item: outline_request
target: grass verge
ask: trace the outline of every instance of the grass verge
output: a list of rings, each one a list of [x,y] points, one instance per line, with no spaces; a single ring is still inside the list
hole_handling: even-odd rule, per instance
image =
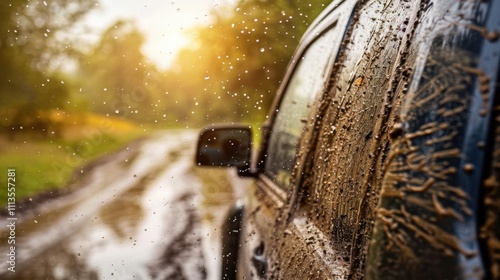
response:
[[[16,135],[0,135],[0,180],[3,184],[0,194],[0,206],[5,206],[8,200],[7,183],[7,170],[12,168],[16,169],[15,194],[16,200],[26,199],[38,193],[63,188],[71,183],[75,170],[96,158],[115,151],[134,139],[145,135],[144,129],[121,119],[88,114],[83,117],[78,115],[79,122],[71,122],[71,117],[66,121],[72,125],[66,124],[62,134],[56,136],[40,137],[30,132],[16,133]]]

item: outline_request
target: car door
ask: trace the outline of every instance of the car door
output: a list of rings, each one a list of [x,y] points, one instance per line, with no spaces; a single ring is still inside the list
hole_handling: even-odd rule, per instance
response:
[[[269,269],[276,269],[280,261],[274,250],[276,241],[274,238],[279,224],[285,219],[293,200],[293,196],[300,176],[292,172],[296,166],[301,164],[300,156],[302,150],[299,146],[302,137],[312,132],[309,120],[317,118],[313,114],[315,107],[331,85],[330,79],[341,44],[356,1],[339,1],[330,7],[305,35],[289,66],[273,110],[269,127],[269,134],[264,136],[264,142],[259,165],[262,171],[255,185],[255,189],[248,198],[244,228],[239,275],[251,278],[256,278],[269,276]],[[317,269],[325,269],[319,265]]]
[[[489,29],[485,27],[493,3],[470,1],[411,2],[395,1],[365,1],[357,7],[336,67],[332,74],[332,86],[312,114],[318,118],[307,120],[311,132],[301,139],[299,145],[306,147],[299,156],[291,176],[298,184],[286,205],[291,205],[278,222],[269,245],[273,262],[269,269],[269,278],[290,279],[360,279],[366,276],[373,279],[479,279],[485,276],[496,277],[494,267],[488,275],[484,259],[497,262],[495,249],[482,248],[478,235],[481,217],[480,198],[484,162],[488,162],[488,129],[495,97],[495,80],[498,76],[498,41],[498,21],[491,20]],[[497,240],[490,221],[481,230],[491,247]]]
[[[395,124],[385,166],[375,224],[366,267],[366,279],[499,279],[500,271],[498,219],[498,195],[498,172],[494,169],[498,136],[498,85],[500,62],[499,22],[500,1],[447,1],[431,2],[419,10],[419,17],[406,53],[408,58],[400,65],[401,69],[409,69],[401,109],[392,115],[399,121]]]
[[[409,70],[402,67],[409,59],[406,52],[421,9],[421,3],[401,1],[365,1],[357,6],[336,64],[331,75],[331,84],[326,93],[313,109],[312,118],[308,119],[306,126],[311,128],[304,135],[299,145],[303,148],[297,158],[292,176],[296,185],[287,202],[288,208],[277,223],[269,250],[275,263],[269,265],[269,278],[290,279],[358,279],[363,277],[363,269],[373,227],[386,157],[390,142],[388,130],[397,122],[396,114],[400,110],[407,82]]]

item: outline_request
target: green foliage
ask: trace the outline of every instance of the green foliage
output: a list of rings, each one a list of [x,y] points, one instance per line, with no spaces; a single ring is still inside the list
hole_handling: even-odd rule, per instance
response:
[[[20,1],[26,2],[18,12],[13,15],[13,18],[16,23],[15,31],[16,29],[15,45],[28,60],[31,67],[39,71],[52,72],[50,69],[56,68],[62,59],[66,59],[78,55],[77,48],[73,47],[76,43],[75,39],[66,35],[85,15],[95,7],[98,2],[97,0],[52,0],[50,1]]]
[[[90,110],[107,115],[113,115],[144,122],[150,122],[157,120],[162,110],[158,106],[159,95],[162,79],[157,77],[161,75],[147,60],[141,50],[144,40],[143,34],[138,30],[133,22],[120,20],[108,28],[103,34],[98,44],[86,55],[81,58],[81,77],[83,92],[77,98],[84,96],[89,100]]]
[[[133,22],[120,20],[113,24],[103,33],[99,42],[88,51],[81,53],[71,46],[76,42],[64,34],[95,6],[95,1],[69,1],[59,0],[32,3],[26,0],[17,0],[12,3],[2,2],[0,14],[0,28],[9,31],[0,34],[0,59],[5,62],[0,81],[0,126],[5,129],[28,127],[45,133],[59,129],[42,116],[44,112],[55,109],[66,109],[91,111],[112,116],[117,116],[141,122],[158,123],[168,126],[196,125],[212,122],[240,121],[259,123],[264,120],[289,60],[301,36],[309,23],[324,7],[326,1],[315,0],[305,3],[281,0],[277,1],[241,0],[234,6],[214,10],[211,26],[201,26],[189,32],[197,33],[195,42],[189,47],[182,50],[172,68],[162,74],[152,66],[141,51],[145,39]],[[62,59],[78,58],[78,74],[60,74],[55,71]]]
[[[48,190],[64,188],[76,178],[81,167],[99,157],[115,151],[132,140],[144,135],[144,131],[129,124],[127,129],[119,129],[125,125],[120,121],[106,118],[109,127],[115,127],[115,129],[104,131],[97,126],[81,126],[73,129],[82,132],[67,139],[61,138],[54,140],[49,139],[34,141],[30,135],[16,135],[16,141],[8,141],[5,136],[0,136],[0,152],[2,156],[0,160],[0,170],[5,171],[9,168],[15,168],[17,173],[16,184],[16,199],[24,199]],[[7,192],[0,192],[0,205],[5,205],[7,201]],[[0,179],[7,182],[6,172],[1,172]]]
[[[197,35],[196,42],[193,46],[182,51],[173,67],[167,74],[170,79],[169,88],[179,100],[183,107],[191,107],[197,114],[189,114],[190,110],[180,116],[196,123],[242,121],[254,123],[263,121],[273,99],[285,70],[299,40],[310,22],[326,5],[327,1],[310,1],[306,4],[295,1],[272,1],[242,0],[237,3],[232,10],[222,12],[214,15],[215,21],[209,26],[200,27],[194,31]]]
[[[56,75],[54,66],[64,57],[72,56],[71,48],[66,47],[71,43],[61,37],[61,31],[67,30],[92,8],[95,2],[82,0],[72,1],[59,0],[32,2],[25,0],[1,1],[0,6],[0,59],[2,66],[0,73],[0,129],[8,130],[10,134],[23,127],[45,133],[51,129],[50,119],[45,118],[41,115],[48,110],[61,108],[68,98],[69,88]]]

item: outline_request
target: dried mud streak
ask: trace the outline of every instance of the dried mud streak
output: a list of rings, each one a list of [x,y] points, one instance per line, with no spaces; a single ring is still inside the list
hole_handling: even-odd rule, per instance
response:
[[[495,111],[494,127],[495,127],[493,143],[493,152],[491,166],[485,168],[491,168],[491,174],[484,182],[484,201],[485,213],[486,219],[480,230],[480,237],[485,241],[490,263],[490,272],[493,279],[500,279],[500,108],[496,108]],[[498,98],[498,91],[497,94],[496,98]]]
[[[330,250],[325,242],[329,242],[318,229],[311,223],[307,223],[299,225],[295,223],[287,230],[286,237],[282,239],[280,245],[282,252],[281,256],[283,261],[278,265],[276,262],[274,273],[270,275],[269,279],[339,279],[337,280],[346,279],[347,269],[346,262],[339,256]],[[297,247],[302,248],[310,247],[310,250],[306,253],[296,249]]]
[[[386,46],[386,50],[380,50],[374,53],[396,57],[396,62],[387,69],[392,69],[387,81],[388,87],[385,97],[383,111],[380,122],[374,131],[375,139],[371,145],[371,161],[368,162],[370,167],[368,175],[363,183],[362,198],[359,204],[358,214],[356,222],[357,227],[352,241],[353,247],[351,253],[352,257],[351,262],[351,279],[360,279],[364,277],[364,269],[369,240],[373,231],[373,223],[375,219],[375,210],[378,200],[383,178],[382,168],[387,160],[387,155],[389,148],[390,135],[394,133],[394,129],[388,129],[400,124],[398,116],[403,96],[407,91],[410,76],[412,72],[412,68],[408,66],[408,60],[412,60],[409,56],[409,51],[423,8],[429,2],[424,0],[419,3],[416,0],[413,4],[413,9],[405,9],[416,11],[416,12],[406,14],[406,18],[401,22],[397,22],[395,26],[403,26],[407,31],[403,33],[402,38],[391,45],[389,41],[379,42],[379,46]],[[387,4],[384,9],[387,13],[392,6],[392,13],[398,14],[399,19],[404,18],[400,13],[399,8],[404,8],[405,2]],[[397,28],[390,35],[397,36],[399,31]],[[376,60],[371,60],[370,68],[371,70]],[[393,56],[395,51],[397,51],[397,55]]]
[[[463,221],[464,217],[472,213],[467,206],[467,198],[463,196],[459,187],[447,185],[449,176],[457,172],[456,168],[450,165],[445,159],[460,158],[460,150],[456,148],[432,151],[431,147],[426,151],[422,151],[421,147],[413,142],[419,139],[433,137],[425,143],[430,146],[440,142],[444,148],[448,144],[452,147],[452,142],[457,134],[446,122],[437,124],[433,123],[420,127],[420,130],[406,134],[395,142],[389,156],[390,160],[387,166],[387,172],[382,191],[382,197],[387,196],[398,197],[411,203],[407,198],[416,194],[421,195],[428,194],[431,199],[435,216],[440,219],[448,217]],[[452,250],[468,255],[474,253],[462,251],[458,241],[439,228],[432,227],[433,222],[422,219],[417,220],[409,214],[404,215],[404,209],[385,211],[389,209],[380,208],[377,215],[384,224],[389,226],[384,230],[389,239],[389,246],[397,246],[404,252],[412,252],[412,249],[394,239],[393,236],[399,234],[408,234],[407,230],[426,240],[428,244],[434,248],[444,251],[446,255],[450,255]],[[429,88],[424,88],[424,91],[415,93],[417,97],[413,105],[415,109],[433,101],[439,103],[448,95],[453,94],[452,90],[443,90],[437,85],[432,85],[433,81],[454,81],[453,77],[442,74],[431,80]],[[457,212],[453,209],[443,206],[443,200],[460,204],[461,211]],[[408,177],[409,172],[420,174],[415,177]],[[462,69],[456,66],[450,72]],[[430,93],[426,96],[420,97],[426,92]],[[454,114],[447,115],[443,114],[443,117],[449,117]],[[459,73],[458,77],[463,76],[465,73]],[[437,54],[443,58],[446,54]],[[413,252],[407,255],[414,257]],[[394,223],[386,223],[390,220]],[[458,105],[460,109],[462,105]]]
[[[383,203],[377,213],[378,222],[387,242],[385,249],[401,253],[407,261],[426,262],[431,260],[419,260],[419,253],[415,252],[416,246],[409,246],[407,240],[419,241],[445,256],[455,256],[456,252],[468,258],[476,256],[478,252],[470,252],[461,247],[459,240],[436,221],[463,221],[473,213],[469,207],[467,194],[458,186],[451,186],[448,182],[458,171],[454,164],[461,156],[461,152],[454,143],[461,135],[457,132],[464,130],[464,116],[469,113],[466,108],[471,100],[463,100],[458,93],[472,86],[474,78],[479,81],[480,89],[484,88],[484,83],[489,83],[489,79],[473,67],[475,62],[469,59],[471,54],[459,49],[453,49],[455,57],[460,57],[461,62],[451,61],[446,49],[437,52],[431,47],[431,53],[426,63],[422,78],[426,83],[421,82],[416,92],[412,92],[413,101],[407,107],[402,117],[405,124],[417,123],[419,119],[425,118],[424,112],[435,107],[436,116],[433,117],[436,121],[421,125],[397,137],[392,144],[381,194],[383,199],[402,200],[397,208]],[[411,208],[406,209],[405,204]],[[417,250],[425,250],[425,247]]]
[[[285,242],[282,240],[290,240],[290,235],[287,226],[288,222],[292,219],[292,215],[295,209],[293,205],[297,202],[301,205],[307,203],[307,199],[310,195],[310,187],[312,180],[303,181],[298,193],[288,193],[285,205],[286,208],[279,211],[279,216],[274,227],[274,236],[278,237],[268,247],[266,254],[270,256],[269,259],[278,261],[268,264],[268,279],[289,279],[297,277],[298,270],[302,267],[296,259],[297,256],[290,256],[291,252],[297,252],[296,248],[289,248],[294,241]],[[331,105],[332,99],[331,94],[343,67],[343,62],[344,54],[349,50],[345,47],[349,42],[354,25],[352,23],[348,28],[346,38],[341,44],[340,48],[337,55],[337,59],[333,67],[331,77],[323,95],[316,110],[311,111],[319,117],[317,118],[310,118],[306,126],[305,131],[298,146],[297,153],[297,158],[307,157],[304,161],[304,167],[294,166],[291,177],[291,185],[297,185],[300,173],[307,174],[313,173],[314,163],[314,154],[313,147],[317,147],[322,132],[319,128],[323,125],[326,118],[326,113]],[[264,199],[257,189],[256,195]],[[354,15],[353,21],[357,21],[357,15]],[[319,272],[318,277],[326,275]],[[340,274],[336,279],[343,279]],[[301,173],[298,168],[302,168]],[[310,176],[304,176],[303,177],[310,178]],[[288,260],[284,264],[283,260]]]
[[[311,205],[326,205],[326,207],[307,209],[312,220],[327,236],[333,236],[333,244],[322,244],[333,247],[338,254],[330,257],[343,259],[351,264],[351,278],[361,278],[369,239],[372,230],[377,196],[382,182],[381,173],[377,173],[385,158],[385,150],[388,145],[387,128],[384,124],[395,123],[390,117],[399,105],[401,99],[394,99],[394,92],[406,90],[408,72],[396,71],[404,62],[392,63],[385,57],[395,57],[394,52],[400,49],[405,40],[391,40],[392,32],[380,36],[372,36],[367,43],[370,51],[366,51],[357,58],[355,75],[346,79],[345,61],[336,62],[335,66],[331,93],[325,98],[319,108],[321,121],[314,124],[315,129],[311,134],[314,139],[311,143],[318,147],[313,157],[306,161],[305,174],[312,174],[312,180],[304,182],[299,201]],[[285,264],[272,275],[279,279],[298,275],[307,276],[301,269],[302,265],[311,256],[306,256],[299,262],[295,261]],[[346,58],[345,51],[355,46],[350,40],[363,40],[352,35],[354,23],[347,34],[347,38],[340,53],[340,57]],[[374,19],[372,34],[382,33],[386,30],[391,30],[390,23]],[[371,69],[375,67],[385,69],[382,75],[366,76],[364,69]],[[279,256],[284,259],[297,256],[289,256],[286,243],[280,245]],[[367,106],[358,102],[360,98],[371,104]],[[356,14],[352,23],[358,22],[360,14]],[[328,273],[313,271],[324,277]],[[397,73],[388,78],[384,73]],[[361,148],[351,143],[364,143]],[[358,130],[356,123],[365,125]],[[395,11],[398,5],[390,7]],[[300,244],[298,240],[289,242]],[[347,275],[332,276],[341,278]],[[343,77],[344,81],[336,82]],[[334,204],[341,201],[341,205]],[[320,242],[318,239],[311,242]]]

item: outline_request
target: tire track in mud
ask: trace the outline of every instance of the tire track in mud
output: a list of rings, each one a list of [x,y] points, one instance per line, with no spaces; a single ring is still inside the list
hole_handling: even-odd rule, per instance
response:
[[[51,206],[48,213],[42,213],[35,218],[40,222],[33,223],[32,218],[27,218],[24,224],[29,228],[20,243],[24,248],[18,257],[19,273],[10,279],[66,279],[70,278],[89,279],[214,279],[217,272],[213,260],[205,258],[207,254],[216,255],[213,245],[206,245],[214,235],[207,229],[212,226],[203,223],[200,206],[202,183],[193,170],[191,146],[194,138],[194,133],[176,135],[162,134],[145,141],[138,151],[123,154],[114,161],[107,161],[100,166],[94,166],[89,184],[68,197],[61,197],[59,207]],[[98,176],[101,183],[94,182]],[[73,202],[64,203],[66,199]],[[210,263],[208,268],[204,262]],[[208,239],[209,231],[212,235]]]
[[[192,253],[193,249],[200,248],[201,243],[201,239],[195,236],[197,230],[200,226],[200,221],[195,209],[188,205],[189,200],[192,200],[195,195],[194,193],[186,193],[180,197],[177,201],[182,209],[184,223],[183,228],[178,234],[174,236],[170,243],[164,250],[162,255],[156,264],[150,267],[150,273],[153,279],[194,279],[187,275],[184,268],[186,261],[194,261],[194,269],[191,276],[196,275],[195,279],[206,279],[207,274],[203,259],[203,253],[197,250]]]

